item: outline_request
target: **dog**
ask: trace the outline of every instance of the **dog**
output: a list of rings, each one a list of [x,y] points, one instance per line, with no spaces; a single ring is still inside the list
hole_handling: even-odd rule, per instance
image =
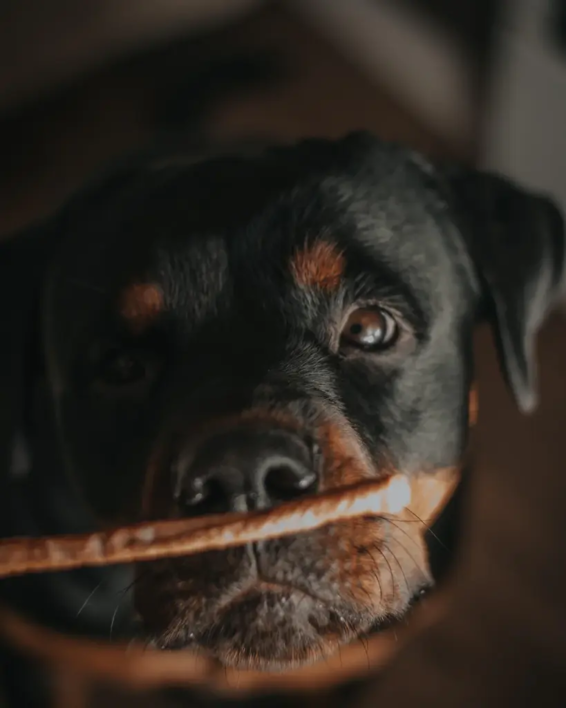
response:
[[[385,143],[368,133],[355,133],[337,141],[315,140],[241,154],[135,160],[85,188],[53,218],[0,246],[2,329],[1,534],[8,535],[88,531],[106,524],[271,508],[281,502],[400,472],[412,482],[413,498],[405,515],[361,518],[297,535],[191,557],[144,563],[132,568],[93,569],[20,578],[1,583],[2,596],[33,617],[64,630],[107,637],[116,617],[116,593],[131,584],[131,615],[139,618],[147,640],[164,649],[191,648],[207,652],[227,666],[275,671],[314,661],[406,614],[413,601],[434,583],[429,528],[450,498],[462,469],[468,439],[470,390],[473,382],[472,340],[476,323],[487,320],[493,328],[503,373],[522,412],[536,406],[535,335],[566,281],[566,242],[562,214],[549,197],[528,192],[500,176],[431,161],[407,148]]]

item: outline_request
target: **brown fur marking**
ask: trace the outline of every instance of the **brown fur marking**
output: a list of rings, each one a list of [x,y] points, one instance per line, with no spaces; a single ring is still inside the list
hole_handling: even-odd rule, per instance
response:
[[[334,244],[319,239],[302,249],[295,252],[290,264],[290,268],[294,278],[301,287],[313,287],[328,291],[335,291],[339,286],[345,266],[345,257]]]
[[[373,471],[362,446],[356,435],[347,425],[332,421],[328,421],[319,427],[318,436],[325,462],[327,466],[322,476],[324,489],[330,489],[349,485],[372,477]]]
[[[460,470],[456,467],[447,467],[427,471],[417,474],[410,478],[411,492],[411,503],[399,514],[399,518],[407,518],[416,517],[429,527],[438,515],[454,492],[460,479]]]
[[[126,288],[121,294],[119,300],[119,309],[120,313],[137,333],[143,332],[147,327],[151,325],[163,310],[164,306],[164,300],[162,291],[156,284],[150,283],[134,283]]]

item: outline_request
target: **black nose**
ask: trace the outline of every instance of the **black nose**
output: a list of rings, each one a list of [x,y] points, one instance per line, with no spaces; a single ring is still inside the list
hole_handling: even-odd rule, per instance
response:
[[[313,449],[297,435],[283,430],[253,431],[246,430],[227,433],[212,438],[198,452],[191,462],[184,465],[180,464],[175,471],[176,483],[175,495],[181,511],[184,515],[195,515],[266,508],[278,503],[314,491],[318,482]]]

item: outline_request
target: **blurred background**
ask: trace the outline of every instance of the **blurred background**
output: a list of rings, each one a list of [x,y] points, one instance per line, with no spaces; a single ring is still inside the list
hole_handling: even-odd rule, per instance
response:
[[[53,211],[83,181],[115,159],[136,150],[192,144],[197,140],[228,141],[234,137],[291,140],[306,136],[336,136],[363,127],[389,139],[409,144],[435,157],[452,158],[502,171],[531,187],[551,192],[566,209],[566,3],[562,0],[294,0],[275,2],[262,0],[4,0],[0,4],[0,237],[5,237]],[[561,440],[566,426],[566,342],[564,321],[557,315],[546,326],[540,340],[542,406],[530,420],[518,414],[503,385],[487,330],[478,332],[477,357],[480,400],[477,464],[508,466],[562,465]],[[138,696],[131,705],[142,706]]]
[[[387,138],[414,145],[434,155],[464,159],[499,169],[534,187],[552,190],[566,204],[566,13],[564,0],[291,0],[282,3],[263,0],[121,0],[5,0],[0,5],[0,236],[53,209],[79,182],[112,159],[174,134],[189,139],[203,128],[212,139],[259,135],[286,140],[308,135],[337,136],[351,129],[368,128]]]

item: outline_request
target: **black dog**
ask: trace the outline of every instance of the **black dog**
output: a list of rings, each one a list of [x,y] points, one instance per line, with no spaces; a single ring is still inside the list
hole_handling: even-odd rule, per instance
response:
[[[1,247],[0,258],[2,297],[2,534],[86,531],[97,523],[265,508],[287,499],[398,471],[413,479],[436,479],[448,489],[453,480],[440,479],[439,470],[460,467],[468,430],[468,398],[472,375],[472,333],[477,319],[490,318],[497,336],[502,366],[520,407],[527,412],[535,405],[533,346],[536,331],[565,278],[565,241],[562,218],[548,199],[525,193],[500,177],[434,165],[414,153],[361,133],[336,142],[311,141],[254,155],[129,165],[82,193],[50,223]],[[405,613],[415,595],[431,583],[424,530],[446,497],[421,498],[417,483],[408,517],[359,519],[310,533],[221,552],[142,565],[135,569],[133,603],[153,641],[162,648],[203,647],[228,665],[271,669],[311,661]],[[109,635],[119,590],[127,586],[131,569],[114,569],[29,577],[3,584],[3,595],[37,617],[67,630]]]

